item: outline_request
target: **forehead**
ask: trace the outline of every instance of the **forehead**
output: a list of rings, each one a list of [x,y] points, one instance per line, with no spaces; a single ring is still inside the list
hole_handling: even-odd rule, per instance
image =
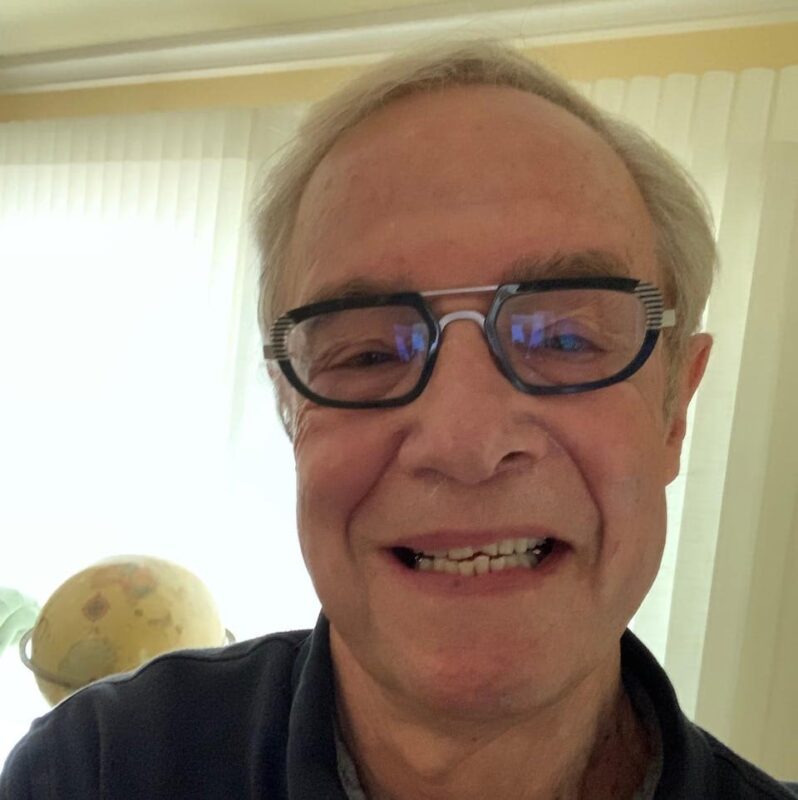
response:
[[[290,248],[287,305],[297,305],[319,296],[335,295],[337,286],[361,279],[421,290],[498,282],[518,261],[549,263],[557,257],[583,252],[601,252],[634,277],[657,282],[653,227],[641,196],[623,163],[604,140],[573,115],[536,96],[513,89],[490,87],[466,87],[409,96],[376,112],[344,135],[324,158],[312,176],[302,198]]]

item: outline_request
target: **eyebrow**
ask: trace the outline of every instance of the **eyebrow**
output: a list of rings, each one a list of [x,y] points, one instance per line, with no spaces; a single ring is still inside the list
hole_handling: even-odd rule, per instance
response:
[[[621,258],[608,252],[588,250],[556,255],[542,260],[538,258],[523,257],[513,262],[502,275],[501,283],[518,282],[526,282],[549,278],[617,277],[630,277],[630,268]]]
[[[543,259],[533,256],[524,256],[511,263],[500,275],[499,284],[531,282],[535,280],[551,278],[614,277],[630,277],[630,270],[627,264],[616,255],[603,251],[590,250],[559,254]],[[322,287],[312,295],[307,304],[342,298],[391,294],[419,290],[407,273],[391,278],[376,278],[360,277]]]

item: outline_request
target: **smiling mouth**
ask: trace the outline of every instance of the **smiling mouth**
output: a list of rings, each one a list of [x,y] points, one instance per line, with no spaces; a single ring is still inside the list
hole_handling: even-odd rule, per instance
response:
[[[513,569],[533,569],[540,565],[554,550],[557,544],[553,538],[535,539],[518,538],[502,540],[498,542],[476,548],[466,547],[427,552],[418,551],[405,547],[393,547],[392,551],[396,558],[407,568],[422,572],[437,572],[470,577]]]

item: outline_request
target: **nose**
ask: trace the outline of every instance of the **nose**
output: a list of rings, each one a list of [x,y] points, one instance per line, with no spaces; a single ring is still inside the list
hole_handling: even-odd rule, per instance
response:
[[[549,446],[548,436],[538,414],[546,399],[527,396],[517,390],[502,373],[491,355],[481,327],[484,317],[477,313],[458,312],[457,318],[477,322],[478,325],[456,325],[446,331],[431,378],[421,395],[404,409],[408,415],[406,432],[397,455],[402,468],[418,476],[446,479],[474,487],[506,471],[528,469],[545,456]],[[440,320],[451,323],[454,314]]]

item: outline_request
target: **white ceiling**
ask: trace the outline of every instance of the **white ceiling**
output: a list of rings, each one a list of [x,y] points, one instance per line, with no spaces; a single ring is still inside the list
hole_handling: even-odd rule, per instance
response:
[[[798,0],[438,0],[188,0],[0,0],[0,92],[19,92],[133,81],[294,68],[375,58],[387,52],[437,37],[490,36],[534,45],[550,43],[798,20]]]
[[[623,6],[614,0],[423,0],[0,0],[0,57],[13,57],[80,48],[115,45],[177,37],[208,38],[248,32],[270,32],[353,27],[392,21],[402,22],[445,17],[464,17],[505,10],[526,10],[532,17],[539,11],[547,13],[584,9],[589,13],[599,7]],[[709,16],[757,15],[798,9],[798,0],[696,0],[692,5]],[[633,0],[635,14],[669,5],[661,0]],[[672,2],[675,18],[684,13],[684,3]]]
[[[550,5],[552,0],[483,0],[430,2],[426,0],[1,0],[0,5],[0,55],[8,56],[189,35],[209,35],[254,29],[329,27],[337,22],[349,28],[353,22],[397,17],[410,18],[430,15],[448,15]],[[565,5],[579,0],[556,0],[555,5]]]

